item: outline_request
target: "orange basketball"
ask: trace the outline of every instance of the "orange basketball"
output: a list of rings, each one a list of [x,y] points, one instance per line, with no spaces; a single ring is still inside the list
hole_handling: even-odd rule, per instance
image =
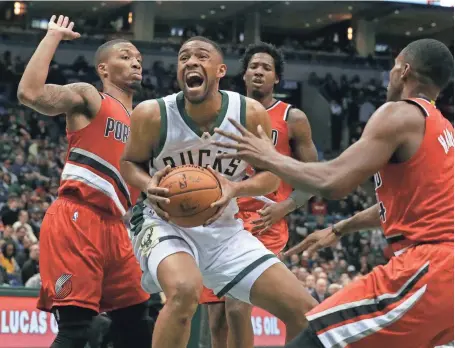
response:
[[[172,222],[182,227],[194,227],[202,225],[217,212],[217,208],[211,208],[210,205],[215,202],[222,196],[222,192],[220,184],[217,178],[208,169],[193,165],[183,165],[174,169],[163,178],[159,184],[160,187],[169,189],[170,204],[159,205],[161,209],[167,212]]]

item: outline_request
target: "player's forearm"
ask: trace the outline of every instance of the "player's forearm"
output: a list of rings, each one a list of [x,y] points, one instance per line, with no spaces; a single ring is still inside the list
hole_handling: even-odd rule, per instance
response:
[[[51,61],[61,40],[58,36],[48,33],[42,40],[28,63],[20,81],[17,94],[20,102],[28,106],[33,106],[33,101],[44,93],[44,89],[48,74]]]
[[[343,220],[339,222],[334,225],[335,229],[342,235],[343,235],[363,230],[376,228],[380,228],[381,224],[379,210],[379,205],[377,204],[356,214],[350,218]]]
[[[143,168],[146,166],[124,159],[120,160],[120,172],[125,181],[130,185],[140,190],[145,193],[147,192],[147,187],[151,179],[151,177],[148,172]]]
[[[288,183],[297,190],[323,196],[329,198],[333,198],[337,193],[333,184],[335,181],[335,176],[328,163],[303,163],[284,155],[278,154],[268,161],[268,165],[266,169],[277,175],[284,181]]]
[[[280,183],[280,179],[273,174],[269,172],[260,172],[247,179],[240,182],[235,183],[236,194],[234,195],[237,197],[246,197],[266,195],[275,191],[278,189]]]

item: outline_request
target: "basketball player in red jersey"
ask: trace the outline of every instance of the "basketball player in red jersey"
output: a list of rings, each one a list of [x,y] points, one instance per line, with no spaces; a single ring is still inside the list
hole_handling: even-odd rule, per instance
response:
[[[366,347],[370,348],[389,347],[435,347],[454,340],[454,245],[454,148],[453,128],[436,107],[434,101],[453,75],[453,57],[448,48],[438,40],[422,39],[411,43],[400,52],[390,73],[387,102],[375,112],[368,122],[360,139],[334,160],[323,163],[301,163],[279,154],[260,132],[262,138],[246,133],[244,137],[227,136],[240,142],[224,146],[237,149],[236,157],[246,160],[256,167],[272,171],[297,188],[335,199],[345,196],[370,176],[374,174],[378,204],[348,220],[310,236],[298,250],[312,246],[312,250],[333,244],[344,234],[361,229],[382,226],[395,255],[387,265],[374,268],[372,272],[333,295],[308,313],[309,327],[286,346],[287,348],[308,347]]]
[[[142,76],[141,56],[135,46],[124,40],[116,40],[108,42],[99,47],[96,53],[96,69],[103,83],[103,93],[99,93],[94,86],[86,83],[76,83],[62,86],[46,84],[49,65],[61,40],[75,40],[81,35],[72,30],[74,25],[66,16],[51,17],[47,33],[29,62],[18,87],[18,98],[20,102],[45,115],[53,116],[66,114],[68,145],[67,161],[62,173],[58,199],[50,206],[43,221],[40,236],[40,269],[42,284],[38,305],[39,309],[53,312],[58,323],[59,332],[51,348],[80,348],[85,347],[92,318],[100,312],[108,311],[111,315],[114,347],[150,347],[151,329],[146,315],[148,295],[140,288],[141,270],[134,256],[126,228],[121,219],[123,215],[137,198],[140,193],[127,185],[119,174],[119,163],[128,135],[134,90],[140,88]]]
[[[266,43],[249,45],[242,59],[243,73],[247,96],[259,101],[266,109],[271,119],[272,129],[272,139],[277,151],[286,156],[291,156],[299,161],[310,162],[317,160],[317,152],[312,140],[310,125],[306,116],[302,111],[274,98],[273,94],[274,88],[281,80],[284,68],[284,58],[282,53],[273,45]],[[245,229],[251,232],[271,251],[276,254],[282,251],[289,238],[287,223],[284,218],[288,214],[305,203],[309,196],[300,192],[295,192],[291,197],[292,187],[282,181],[278,190],[267,196],[268,200],[278,203],[266,203],[256,198],[247,197],[238,199],[239,211],[238,217],[244,221]],[[208,304],[209,321],[213,348],[227,347],[231,348],[254,347],[254,335],[251,323],[251,316],[252,306],[231,298],[221,300],[216,297],[211,290],[205,288],[201,297],[201,303]]]

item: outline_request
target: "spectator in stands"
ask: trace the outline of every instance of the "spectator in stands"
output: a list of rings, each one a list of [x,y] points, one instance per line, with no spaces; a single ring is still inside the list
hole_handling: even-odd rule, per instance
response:
[[[327,213],[327,204],[323,198],[319,196],[315,196],[311,201],[312,201],[311,205],[311,209],[310,211],[312,215],[326,215]]]
[[[17,221],[13,224],[13,228],[16,232],[19,228],[25,228],[26,230],[26,234],[29,239],[32,243],[36,243],[37,242],[37,238],[33,232],[33,230],[31,226],[28,222],[29,222],[29,216],[27,211],[25,210],[20,210],[19,214],[18,215],[18,221]]]
[[[327,280],[322,278],[319,278],[316,282],[315,288],[311,293],[312,296],[320,303],[328,297],[331,296],[327,293],[328,283],[327,285]]]
[[[2,252],[0,255],[0,264],[6,271],[8,277],[8,281],[10,285],[20,285],[20,269],[15,259],[16,253],[16,247],[14,241],[6,241],[1,250]]]
[[[22,279],[22,284],[26,284],[29,279],[34,275],[39,273],[39,244],[34,244],[30,246],[29,258],[25,263],[22,268],[22,273],[21,271]]]
[[[8,196],[8,200],[7,203],[0,211],[0,216],[4,225],[11,225],[11,226],[18,220],[19,210],[19,199],[17,194],[12,193]]]
[[[330,284],[328,288],[328,292],[329,296],[331,296],[337,292],[338,291],[342,289],[342,286],[338,284],[335,283],[331,283],[333,284]]]
[[[308,292],[312,293],[315,287],[316,281],[315,275],[309,274],[306,278],[305,282],[306,288]]]

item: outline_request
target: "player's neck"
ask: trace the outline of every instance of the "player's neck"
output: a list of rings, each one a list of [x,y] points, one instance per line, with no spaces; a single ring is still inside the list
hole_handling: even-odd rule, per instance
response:
[[[275,104],[277,100],[274,97],[273,99],[273,94],[270,94],[265,96],[261,98],[258,98],[254,96],[250,93],[249,93],[246,95],[250,98],[254,99],[262,104],[266,109],[270,107],[274,104]]]
[[[424,98],[426,99],[435,101],[437,98],[439,93],[440,92],[435,89],[431,87],[422,85],[420,84],[415,84],[417,85],[412,85],[403,89],[402,95],[402,99],[417,98]]]
[[[110,95],[111,96],[116,99],[123,104],[124,107],[131,113],[133,109],[133,96],[132,92],[126,91],[120,88],[109,82],[105,81],[103,85],[103,92]]]
[[[190,116],[193,121],[199,125],[204,125],[213,122],[221,108],[222,102],[222,94],[218,91],[216,91],[212,94],[207,96],[207,97],[203,102],[196,104],[190,103],[185,97],[185,108],[186,114]]]

